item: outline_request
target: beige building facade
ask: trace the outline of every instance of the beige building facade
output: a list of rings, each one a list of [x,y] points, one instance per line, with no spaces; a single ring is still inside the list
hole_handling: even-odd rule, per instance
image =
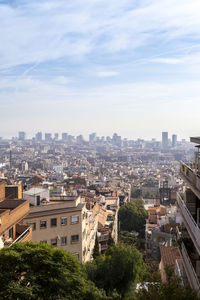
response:
[[[37,206],[31,206],[29,215],[21,223],[32,226],[32,242],[44,242],[70,252],[82,262],[89,261],[92,257],[98,221],[96,215],[86,209],[86,205],[82,201],[80,197],[72,196],[64,196]]]

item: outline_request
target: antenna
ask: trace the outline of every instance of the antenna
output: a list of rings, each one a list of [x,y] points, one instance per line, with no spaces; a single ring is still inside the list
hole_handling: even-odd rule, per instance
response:
[[[12,151],[10,149],[10,170],[12,167]]]

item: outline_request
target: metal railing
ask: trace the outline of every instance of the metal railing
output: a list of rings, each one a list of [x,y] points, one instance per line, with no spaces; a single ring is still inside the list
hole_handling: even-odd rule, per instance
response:
[[[188,180],[190,184],[194,187],[200,192],[200,178],[199,174],[198,174],[191,168],[187,165],[185,163],[181,162],[180,165],[180,173]]]
[[[98,238],[99,240],[99,242],[108,240],[109,239],[109,235],[103,235]]]
[[[177,202],[181,210],[181,213],[184,219],[186,224],[184,225],[189,228],[190,236],[195,239],[195,244],[197,244],[200,250],[200,230],[192,215],[191,214],[186,205],[182,199],[181,195],[178,192],[177,194]]]
[[[200,295],[200,285],[199,280],[197,276],[191,261],[184,244],[183,242],[181,246],[181,251],[183,259],[184,266],[187,277],[191,287],[197,292],[198,296]]]
[[[16,239],[15,239],[9,247],[10,247],[17,242],[19,242],[26,236],[30,233],[30,227],[29,227]]]

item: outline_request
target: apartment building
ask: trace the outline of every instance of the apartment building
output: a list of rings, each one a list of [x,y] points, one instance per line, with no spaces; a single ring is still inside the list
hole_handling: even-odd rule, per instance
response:
[[[0,201],[3,201],[5,198],[5,182],[4,181],[0,181]]]
[[[41,202],[41,204],[30,208],[30,212],[21,223],[31,226],[33,230],[32,237],[32,242],[44,242],[70,252],[82,262],[89,261],[92,257],[98,222],[97,212],[87,211],[85,202],[82,201],[80,197],[74,196],[58,196],[49,201]]]
[[[191,137],[190,141],[197,144],[196,149],[194,161],[193,163],[188,164],[181,162],[180,167],[180,174],[183,180],[185,187],[182,192],[178,193],[177,198],[177,203],[182,216],[185,227],[178,232],[178,238],[180,238],[182,242],[181,247],[181,253],[183,261],[184,269],[187,276],[188,281],[191,287],[196,290],[200,298],[200,251],[200,227],[199,229],[200,221],[200,137]]]
[[[3,248],[5,246],[10,246],[17,242],[21,242],[30,241],[32,236],[32,228],[29,226],[20,224],[20,222],[29,212],[29,202],[25,200],[9,200],[7,199],[0,202],[0,248]]]

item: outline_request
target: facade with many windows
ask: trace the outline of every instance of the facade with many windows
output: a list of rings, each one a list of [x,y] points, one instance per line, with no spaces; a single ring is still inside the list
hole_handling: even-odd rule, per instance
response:
[[[187,280],[192,288],[197,291],[199,299],[200,297],[200,137],[191,137],[190,141],[197,144],[196,149],[194,162],[188,163],[181,162],[180,167],[180,174],[183,180],[185,187],[183,191],[177,194],[177,203],[182,216],[184,225],[178,233],[178,237],[182,242],[180,246],[184,269],[184,277],[187,277]]]
[[[62,196],[60,199],[52,200],[42,205],[31,207],[29,215],[23,220],[23,224],[32,226],[32,242],[44,242],[65,250],[70,252],[82,262],[86,261],[91,259],[94,245],[94,241],[88,239],[88,234],[91,230],[90,225],[90,213],[86,209],[85,203],[81,201],[81,197],[71,196]],[[95,218],[96,225],[94,228],[97,232],[97,226],[98,220]],[[95,240],[96,231],[94,234],[94,240]]]

